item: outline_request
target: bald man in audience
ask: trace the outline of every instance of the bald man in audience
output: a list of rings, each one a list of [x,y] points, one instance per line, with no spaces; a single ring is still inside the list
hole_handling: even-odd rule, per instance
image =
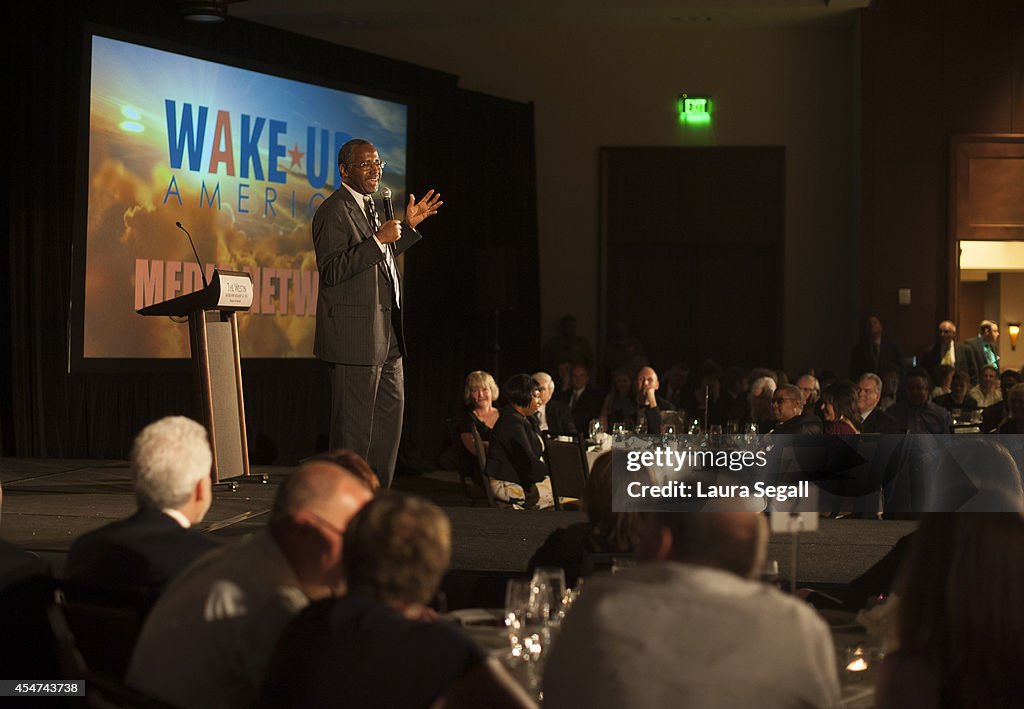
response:
[[[662,421],[661,412],[671,410],[671,404],[666,400],[657,394],[660,384],[657,373],[653,368],[645,366],[638,371],[636,377],[636,403],[635,413],[630,413],[621,408],[614,411],[609,415],[609,423],[624,423],[627,428],[634,429],[641,423],[645,433],[651,435],[660,435]]]
[[[920,359],[920,364],[929,374],[933,374],[939,365],[948,365],[967,374],[972,386],[977,384],[979,375],[976,355],[969,345],[956,342],[957,328],[953,321],[943,320],[938,326],[935,343],[924,352]]]
[[[425,499],[386,492],[366,505],[347,527],[344,563],[348,594],[311,604],[289,623],[276,646],[262,690],[260,709],[303,707],[502,707],[527,709],[535,705],[499,662],[453,623],[436,621],[430,604],[450,563],[451,530],[448,518],[440,508]]]
[[[840,694],[832,640],[826,623],[805,603],[753,579],[763,566],[768,542],[765,516],[752,512],[653,513],[638,556],[645,562],[607,577],[592,579],[568,615],[548,660],[543,678],[544,706],[551,709],[690,706],[708,708],[758,707],[762,709],[839,706]]]
[[[276,640],[288,621],[310,602],[344,591],[341,561],[345,529],[349,521],[373,495],[365,481],[332,461],[316,460],[304,464],[278,488],[266,527],[249,538],[203,556],[170,586],[149,615],[136,646],[127,677],[128,683],[163,701],[182,707],[246,707],[254,703]]]

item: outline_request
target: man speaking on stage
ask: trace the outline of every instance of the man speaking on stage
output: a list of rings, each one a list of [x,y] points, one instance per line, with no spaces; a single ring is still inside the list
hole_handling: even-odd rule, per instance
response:
[[[375,147],[366,140],[352,139],[341,147],[338,157],[342,185],[318,207],[312,221],[312,234],[320,280],[313,354],[328,364],[332,391],[330,448],[348,448],[365,457],[377,474],[383,488],[388,488],[393,477],[402,429],[404,405],[403,357],[406,353],[402,321],[403,297],[396,257],[422,238],[416,227],[444,204],[432,189],[418,202],[410,193],[403,223],[390,215],[390,191],[384,190],[385,219],[382,224],[373,200],[386,164],[382,162]]]

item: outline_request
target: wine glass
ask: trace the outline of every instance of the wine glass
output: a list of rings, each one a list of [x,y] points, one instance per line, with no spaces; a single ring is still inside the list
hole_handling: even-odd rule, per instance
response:
[[[647,419],[643,412],[638,412],[637,421],[635,428],[636,435],[644,436],[647,432]]]
[[[688,433],[691,435],[695,435],[701,433],[701,422],[699,418],[694,417],[691,422]]]
[[[513,578],[508,580],[506,588],[505,611],[505,623],[510,645],[511,653],[513,657],[524,659],[524,647],[523,640],[524,626],[531,601],[532,582],[528,579],[522,578]]]
[[[594,418],[589,423],[589,438],[596,441],[596,440],[601,432],[602,432],[603,428],[600,418]]]

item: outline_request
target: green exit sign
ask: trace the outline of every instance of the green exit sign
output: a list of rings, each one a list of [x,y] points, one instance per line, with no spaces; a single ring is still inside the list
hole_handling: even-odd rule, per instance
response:
[[[709,96],[692,96],[684,93],[679,95],[677,106],[678,110],[679,119],[681,123],[690,124],[705,124],[710,123],[711,100]]]

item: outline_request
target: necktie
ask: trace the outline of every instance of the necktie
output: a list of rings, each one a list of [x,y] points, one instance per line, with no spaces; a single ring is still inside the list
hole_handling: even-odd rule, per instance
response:
[[[392,244],[385,244],[385,259],[387,275],[393,287],[396,303],[400,308],[400,289],[397,268],[393,255],[392,248]],[[367,195],[364,198],[365,208],[368,221],[374,233],[378,232],[381,225],[371,196]]]

